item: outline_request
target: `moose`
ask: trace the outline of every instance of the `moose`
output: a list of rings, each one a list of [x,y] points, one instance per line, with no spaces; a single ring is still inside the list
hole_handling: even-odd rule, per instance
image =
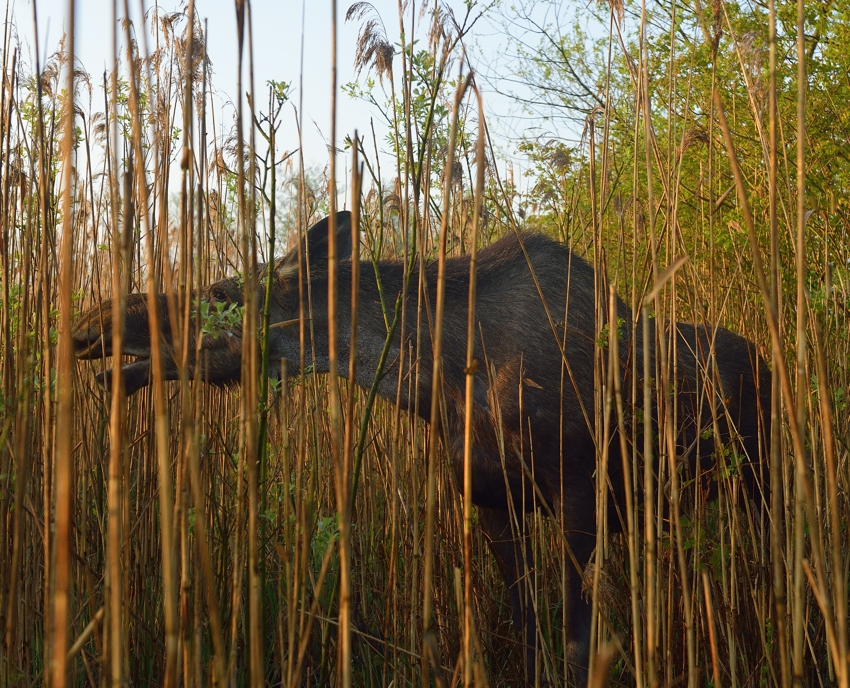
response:
[[[535,652],[539,642],[527,574],[531,571],[528,539],[511,526],[514,515],[544,507],[548,513],[562,515],[564,535],[577,564],[566,573],[567,652],[577,684],[587,680],[592,610],[582,591],[583,570],[595,548],[597,501],[597,457],[601,449],[594,425],[594,360],[609,343],[600,342],[593,267],[565,246],[539,233],[512,233],[479,252],[477,263],[476,331],[471,492],[479,524],[508,589],[514,623],[527,646],[527,681],[535,682]],[[761,465],[769,435],[771,384],[769,369],[752,342],[724,328],[669,322],[665,331],[675,374],[676,455],[693,470],[711,471],[723,450],[733,446],[750,496],[755,500],[766,497]],[[301,245],[266,267],[272,271],[271,323],[287,323],[309,313],[305,360],[315,373],[328,372],[328,217],[309,228]],[[446,259],[442,383],[445,406],[447,453],[461,485],[463,481],[465,364],[470,258],[465,256]],[[79,318],[72,335],[78,359],[97,359],[121,353],[137,358],[120,369],[128,395],[147,385],[151,377],[148,297],[133,293],[126,298],[123,351],[114,351],[111,342],[113,308],[109,301],[92,307]],[[357,326],[356,384],[369,389],[375,378],[387,333],[376,277],[377,270],[386,303],[393,303],[404,287],[405,271],[402,261],[361,262]],[[237,323],[226,336],[204,337],[196,353],[195,342],[190,342],[189,373],[209,383],[228,384],[241,380],[243,333]],[[338,371],[348,372],[352,263],[351,214],[344,211],[336,215],[338,258]],[[648,346],[653,372],[656,358],[654,333],[645,345],[630,308],[616,297],[617,356],[624,399],[632,387],[634,371],[642,378],[643,351]],[[416,392],[401,391],[401,405],[430,419],[433,329],[423,323],[418,351],[420,379]],[[300,376],[301,346],[298,327],[274,327],[269,331],[270,375],[280,375],[280,360],[285,359],[288,372]],[[409,362],[415,334],[409,331],[393,340],[377,393],[395,403],[399,368]],[[608,438],[610,505],[622,505],[622,459],[616,421]],[[244,304],[243,281],[226,278],[200,290],[195,298],[211,303]],[[169,354],[170,324],[167,299],[162,294],[157,301],[164,347],[163,366],[165,379],[179,379],[177,358]],[[627,416],[628,442],[643,447],[643,424],[657,425],[657,408],[640,409],[640,399]],[[436,296],[437,264],[424,265],[427,297],[433,313]],[[417,323],[416,299],[408,299],[407,323]],[[254,303],[263,304],[266,284],[262,280]],[[308,289],[299,287],[299,279],[309,280],[312,303],[306,304]],[[111,370],[98,374],[99,382],[109,386]],[[601,320],[615,324],[606,311]],[[619,517],[608,520],[615,531]],[[416,267],[411,284],[421,277]]]

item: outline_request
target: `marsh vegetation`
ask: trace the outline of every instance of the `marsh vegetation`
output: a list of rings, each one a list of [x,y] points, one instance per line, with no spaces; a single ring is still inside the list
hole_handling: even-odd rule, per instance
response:
[[[617,427],[643,423],[641,408],[656,408],[656,426],[623,452],[630,474],[622,509],[608,510],[609,484],[597,480],[594,549],[582,583],[590,614],[591,683],[636,686],[848,686],[848,325],[850,141],[850,24],[847,3],[590,5],[577,16],[540,0],[513,6],[402,5],[393,19],[360,2],[347,15],[362,27],[355,57],[361,82],[342,86],[333,107],[349,97],[372,99],[390,134],[382,142],[365,121],[361,133],[330,131],[342,150],[320,175],[308,173],[300,153],[281,147],[282,130],[300,130],[298,90],[284,81],[256,85],[251,78],[250,4],[235,3],[242,66],[233,131],[218,137],[201,6],[147,14],[145,27],[116,22],[116,68],[94,76],[74,62],[73,29],[45,64],[24,57],[9,23],[4,30],[0,100],[0,544],[0,685],[301,685],[305,686],[519,685],[533,660],[539,681],[562,686],[568,678],[567,572],[575,567],[556,514],[533,508],[514,522],[527,535],[539,652],[529,655],[513,627],[510,599],[435,425],[332,374],[343,364],[330,346],[327,376],[268,360],[269,322],[262,303],[191,299],[194,291],[229,275],[250,289],[269,274],[257,267],[297,246],[310,224],[345,205],[359,218],[359,253],[366,271],[383,259],[398,259],[406,272],[406,309],[374,285],[386,332],[408,332],[413,343],[391,382],[401,395],[433,379],[419,364],[423,337],[440,339],[440,316],[423,294],[441,287],[417,269],[523,231],[541,232],[570,246],[594,268],[593,391],[586,411],[597,475],[605,475]],[[651,373],[618,391],[607,350],[623,332],[643,332],[645,313],[654,338],[671,322],[723,326],[753,342],[771,371],[770,432],[761,438],[769,502],[751,499],[739,443],[713,418],[699,438],[715,445],[713,465],[696,476],[676,448],[676,344],[657,353]],[[95,376],[130,360],[75,362],[71,332],[78,315],[101,301],[149,291],[166,295],[175,360],[187,360],[189,342],[244,332],[242,385],[214,387],[186,372],[166,382],[153,346],[150,383],[128,398]],[[518,147],[529,174],[521,179],[503,162],[478,99],[510,85],[532,124]],[[488,83],[463,60],[486,21],[504,31],[510,62],[493,62]],[[465,338],[443,344],[443,360],[467,373],[483,374],[486,362],[468,360]],[[612,318],[612,290],[621,296],[633,323]]]

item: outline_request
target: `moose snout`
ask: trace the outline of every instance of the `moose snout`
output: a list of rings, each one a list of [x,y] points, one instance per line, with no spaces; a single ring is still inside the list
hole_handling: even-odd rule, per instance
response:
[[[123,382],[125,392],[128,396],[133,394],[149,384],[151,379],[151,368],[149,359],[141,359],[131,363],[122,365],[119,374]],[[104,389],[111,390],[113,386],[114,372],[113,368],[107,368],[95,374],[95,381]],[[165,371],[165,379],[175,379],[170,368]]]
[[[90,360],[99,359],[111,355],[111,347],[108,341],[103,337],[102,333],[86,328],[77,328],[72,334],[73,346],[75,355],[78,359],[85,360]]]
[[[112,381],[113,371],[108,368],[99,372],[95,376],[95,380],[98,385],[105,389],[111,389]]]

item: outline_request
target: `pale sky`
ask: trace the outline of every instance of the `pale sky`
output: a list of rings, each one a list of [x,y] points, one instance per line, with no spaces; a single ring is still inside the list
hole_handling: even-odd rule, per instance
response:
[[[323,167],[327,162],[327,141],[330,135],[331,54],[330,45],[331,4],[329,0],[276,0],[256,0],[252,3],[253,21],[255,89],[259,103],[267,102],[267,81],[271,79],[293,83],[292,100],[296,106],[303,95],[304,153],[307,164]],[[231,125],[236,111],[231,102],[237,90],[237,51],[234,0],[196,0],[196,12],[200,19],[208,19],[208,52],[212,63],[214,96],[218,124]],[[110,0],[76,0],[76,51],[79,60],[97,84],[112,58],[111,31],[112,4]],[[15,11],[15,22],[27,61],[32,66],[33,34],[32,3],[37,1],[41,52],[54,51],[67,25],[68,0],[13,0]],[[340,93],[337,99],[337,145],[356,129],[362,134],[370,131],[370,120],[374,118],[379,144],[383,146],[380,114],[368,105]],[[359,25],[344,22],[345,13],[352,0],[338,2],[338,82],[340,86],[355,79],[354,58]],[[398,0],[371,0],[386,25],[389,40],[395,44],[398,39]],[[279,150],[294,150],[297,146],[297,134],[290,108],[278,135]],[[301,41],[302,7],[304,11],[303,94],[297,91],[301,70]],[[172,11],[180,5],[180,0],[160,0],[159,6],[162,11]],[[129,2],[137,30],[139,0]],[[462,2],[451,0],[459,15],[463,17]],[[97,86],[93,97],[98,101],[103,97]],[[143,0],[147,9],[155,4],[150,0]],[[243,83],[246,91],[248,86],[246,70]],[[378,101],[383,102],[383,95],[378,93]]]
[[[329,162],[331,71],[330,29],[331,0],[253,0],[254,84],[261,111],[268,101],[267,80],[291,82],[291,103],[297,106],[303,97],[303,154],[307,169],[323,170]],[[547,138],[557,135],[577,143],[582,133],[535,115],[522,114],[510,98],[496,94],[486,79],[489,64],[496,63],[499,71],[510,70],[511,56],[497,13],[489,20],[480,20],[467,38],[472,66],[486,77],[479,80],[491,136],[496,149],[495,160],[503,178],[510,177],[521,191],[534,181],[524,175],[529,163],[517,151],[516,140],[525,134]],[[196,0],[197,17],[208,22],[208,54],[212,63],[212,106],[215,111],[216,138],[230,132],[235,116],[234,100],[237,83],[237,51],[234,0]],[[102,102],[101,76],[112,60],[112,0],[76,0],[76,51],[78,60],[92,77],[94,103]],[[56,50],[68,22],[69,0],[10,0],[24,62],[33,70],[33,3],[37,2],[41,58]],[[385,119],[373,106],[337,92],[337,148],[342,148],[345,137],[355,131],[366,136],[366,147],[372,157],[371,125],[373,121],[382,160],[380,173],[385,184],[393,178],[394,161],[387,153]],[[354,0],[338,0],[338,86],[355,80],[354,59],[360,24],[343,21],[347,10]],[[398,0],[370,0],[384,23],[389,40],[395,46],[399,39]],[[287,107],[277,135],[278,154],[294,151],[299,144],[292,107]],[[128,0],[138,37],[140,3],[148,10],[156,4],[163,14],[185,6],[188,0]],[[553,13],[581,13],[580,5],[542,3],[541,8],[529,4],[541,25],[551,21]],[[345,204],[350,153],[337,157],[337,181],[340,192],[339,202]],[[427,33],[418,24],[429,21],[416,6],[418,47],[427,47]],[[442,5],[452,7],[459,22],[467,14],[464,0],[441,0]],[[298,89],[302,66],[302,16],[303,20],[303,94]],[[400,58],[396,56],[393,67],[399,81]],[[380,104],[386,100],[378,85],[375,95]],[[405,29],[409,32],[410,10],[405,9]],[[248,91],[247,62],[242,85]],[[522,90],[522,84],[512,83],[509,87]],[[495,14],[501,9],[486,3]],[[584,21],[593,23],[589,13]]]

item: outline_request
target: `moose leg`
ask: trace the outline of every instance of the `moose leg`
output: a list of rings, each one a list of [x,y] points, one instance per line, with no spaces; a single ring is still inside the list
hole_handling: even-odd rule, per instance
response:
[[[536,618],[532,602],[531,575],[531,551],[529,538],[520,534],[515,537],[508,512],[504,511],[478,507],[479,524],[496,559],[497,565],[508,589],[515,627],[523,636],[526,648],[526,677],[529,685],[534,685],[536,673],[537,637]]]
[[[589,561],[595,544],[594,538],[584,532],[566,531],[566,538],[576,562],[582,570],[577,569],[570,557],[564,564],[566,568],[566,598],[564,602],[566,609],[568,627],[564,630],[567,637],[566,658],[576,686],[582,688],[587,685],[589,661],[589,652],[592,608],[582,593],[582,577],[584,569]]]
[[[530,686],[535,684],[537,651],[539,647],[532,592],[532,558],[529,538],[520,534],[515,537],[508,512],[478,507],[479,525],[486,537],[509,592],[515,626],[525,640],[527,665],[526,678]],[[569,557],[566,563],[566,598],[564,602],[567,614],[567,626],[564,630],[567,637],[567,659],[575,686],[582,688],[587,685],[587,674],[589,663],[589,641],[591,621],[591,607],[582,594],[582,578]],[[576,561],[583,570],[589,560],[594,546],[594,538],[588,532],[567,530],[566,537]]]

